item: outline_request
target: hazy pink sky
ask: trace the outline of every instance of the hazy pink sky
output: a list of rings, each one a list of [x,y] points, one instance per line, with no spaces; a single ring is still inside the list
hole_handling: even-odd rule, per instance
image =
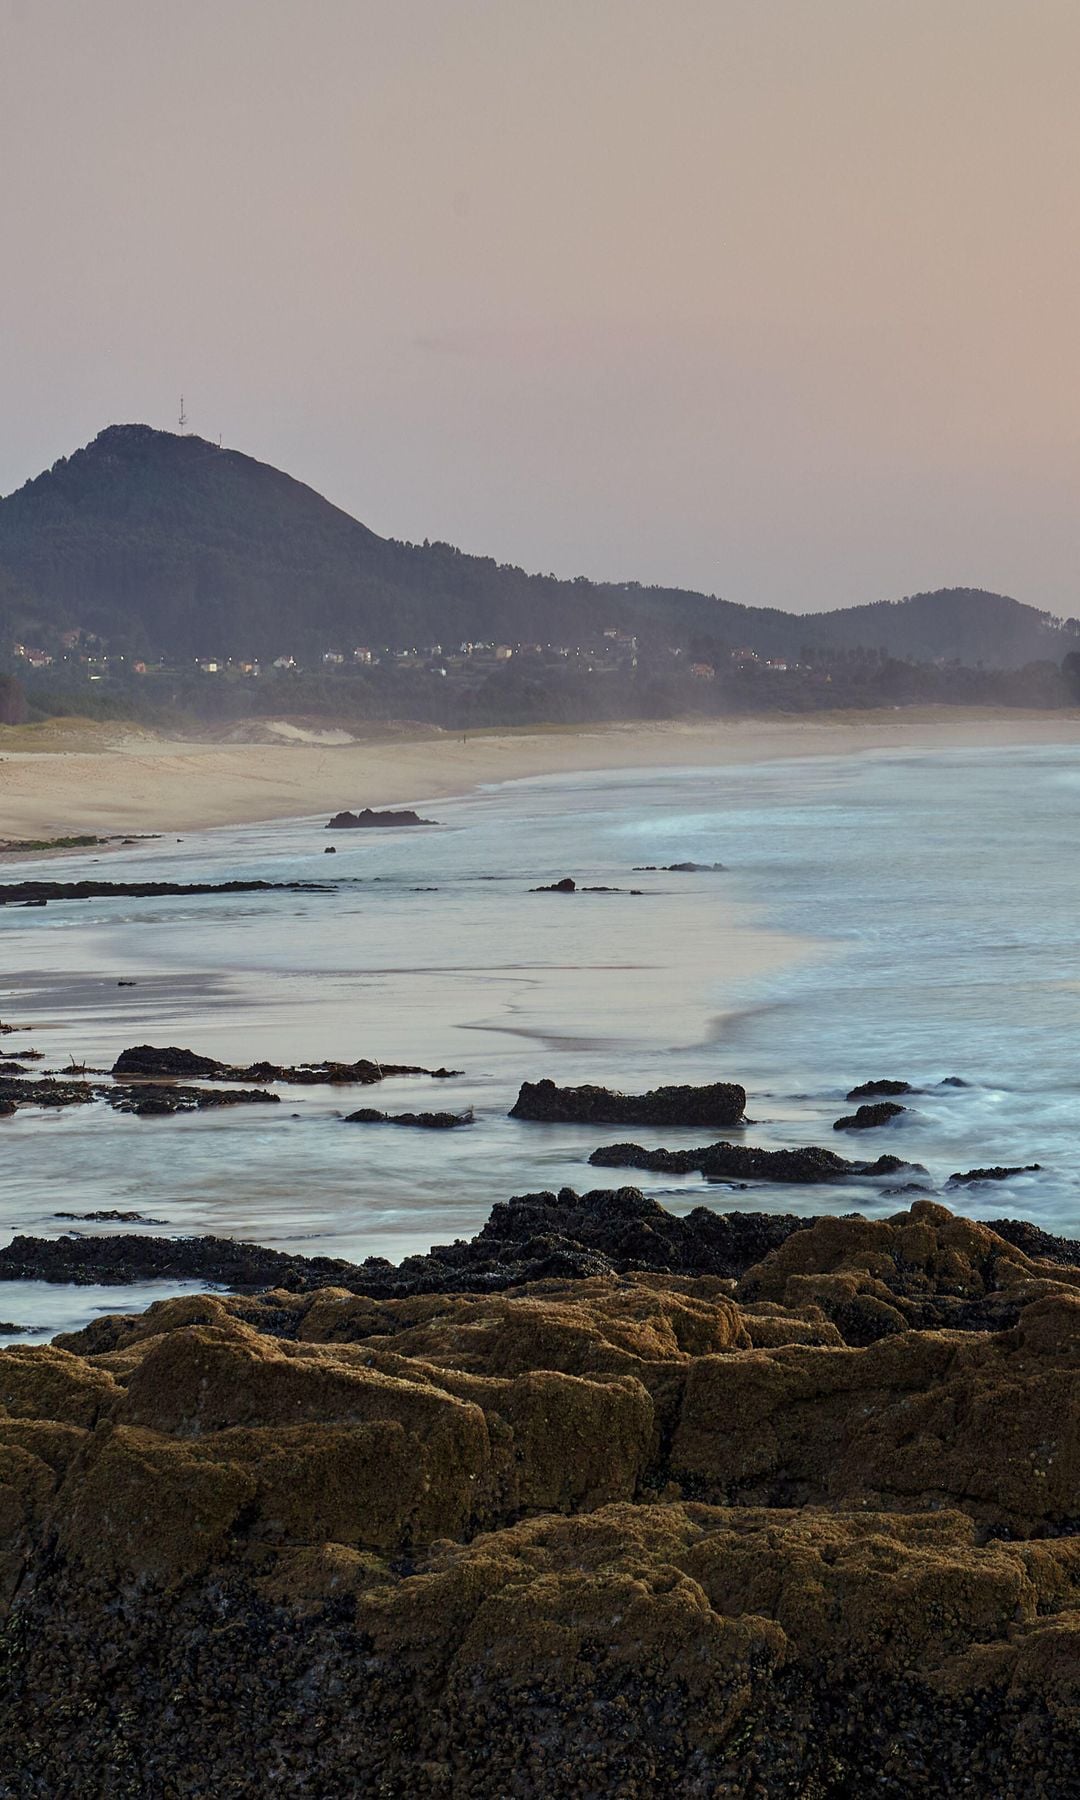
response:
[[[1060,612],[1079,613],[1080,427],[1080,0],[0,0],[0,491],[7,491],[111,422],[141,420],[173,429],[182,390],[193,429],[288,469],[386,535],[441,537],[536,569],[677,583],[800,611],[957,583],[992,586]]]

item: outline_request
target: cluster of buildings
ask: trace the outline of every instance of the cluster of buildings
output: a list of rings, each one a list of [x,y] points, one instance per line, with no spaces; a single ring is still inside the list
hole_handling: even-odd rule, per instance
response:
[[[773,671],[786,673],[791,665],[785,660],[760,658],[756,651],[746,648],[732,649],[728,654],[728,663],[743,668],[755,666]],[[715,662],[701,661],[693,661],[689,666],[689,674],[697,679],[708,680],[715,679],[717,670]]]
[[[74,664],[86,670],[92,679],[101,677],[110,659],[106,653],[103,641],[96,634],[85,632],[80,628],[73,628],[59,633],[55,640],[56,649],[51,650],[23,642],[15,642],[11,647],[11,653],[16,662],[23,662],[31,669],[45,669],[57,664]]]
[[[512,662],[562,664],[590,672],[637,669],[638,638],[611,627],[590,645],[573,646],[533,642],[512,644],[492,641],[464,641],[450,648],[438,643],[421,646],[341,649],[329,648],[303,663],[292,652],[283,652],[266,665],[259,660],[208,655],[192,659],[201,675],[257,678],[267,670],[279,673],[378,667],[425,670],[438,676],[475,673]],[[18,641],[12,647],[13,658],[36,670],[57,664],[76,664],[93,681],[108,675],[124,673],[140,676],[192,666],[130,659],[109,652],[102,639],[77,627],[57,635],[53,651]],[[761,658],[754,650],[743,647],[726,652],[728,666],[786,672],[791,666],[786,661]],[[673,647],[666,653],[698,681],[712,681],[718,673],[718,660],[684,660],[686,652]]]
[[[456,646],[433,644],[402,647],[384,646],[378,649],[360,645],[348,652],[334,648],[324,650],[315,661],[302,661],[289,651],[273,658],[269,665],[253,660],[208,656],[193,659],[201,674],[258,677],[267,666],[275,672],[311,673],[314,669],[332,670],[353,667],[389,667],[424,669],[443,676],[467,668],[478,671],[486,665],[497,666],[513,661],[569,662],[586,658],[592,666],[637,665],[637,637],[613,631],[605,632],[602,647],[567,646],[535,643],[506,644],[493,641],[464,641]],[[129,665],[135,674],[147,674],[151,667],[167,666],[134,662]]]

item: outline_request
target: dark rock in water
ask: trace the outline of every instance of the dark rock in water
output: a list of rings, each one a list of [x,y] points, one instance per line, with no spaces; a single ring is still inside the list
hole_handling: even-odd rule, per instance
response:
[[[16,1103],[11,1099],[0,1096],[0,1117],[9,1117],[14,1115],[17,1110]]]
[[[744,1123],[745,1091],[741,1085],[728,1082],[663,1086],[640,1095],[630,1095],[589,1083],[574,1087],[560,1087],[548,1079],[522,1085],[510,1116],[540,1121],[586,1123],[620,1123],[693,1128],[712,1125],[738,1125]]]
[[[140,1117],[169,1116],[193,1111],[260,1103],[280,1104],[280,1097],[263,1089],[232,1088],[224,1090],[199,1088],[175,1084],[164,1085],[137,1084],[101,1089],[100,1094],[116,1111],[130,1113]]]
[[[0,884],[0,906],[111,897],[129,897],[144,898],[281,891],[309,893],[331,893],[335,890],[330,884],[310,881],[278,882],[255,879],[204,883],[79,881],[73,882],[30,881],[11,884]]]
[[[908,1110],[902,1105],[887,1101],[861,1105],[854,1114],[842,1117],[834,1122],[833,1130],[861,1130],[874,1129],[885,1125]]]
[[[665,1086],[640,1095],[627,1095],[591,1084],[574,1087],[559,1087],[547,1078],[536,1083],[523,1083],[509,1117],[550,1123],[621,1124],[680,1127],[730,1127],[743,1123],[746,1101],[745,1088],[735,1083],[716,1083],[699,1086]]]
[[[939,1085],[943,1087],[965,1088],[970,1085],[967,1081],[962,1078],[955,1076],[951,1076],[942,1079]]]
[[[447,1111],[408,1112],[392,1114],[373,1108],[362,1108],[346,1116],[345,1123],[381,1123],[441,1130],[474,1124],[474,1115],[471,1109],[458,1113]]]
[[[137,986],[137,981],[133,979],[119,979],[116,986],[125,988]]]
[[[143,1222],[160,1225],[166,1221],[153,1219],[137,1211],[121,1211],[115,1210],[102,1210],[80,1213],[61,1211],[53,1214],[54,1219],[77,1222]]]
[[[227,1065],[177,1046],[157,1047],[141,1045],[122,1051],[111,1071],[114,1077],[143,1077],[189,1079],[220,1078]]]
[[[590,1165],[604,1167],[627,1167],[662,1173],[700,1173],[713,1180],[724,1181],[749,1179],[798,1184],[829,1183],[849,1176],[886,1175],[912,1167],[891,1156],[880,1157],[875,1163],[851,1162],[826,1149],[814,1146],[770,1151],[758,1147],[720,1143],[688,1150],[648,1149],[630,1142],[599,1147],[589,1156]]]
[[[0,1112],[9,1113],[23,1107],[56,1109],[88,1104],[102,1099],[116,1111],[151,1116],[251,1103],[278,1103],[280,1097],[260,1089],[210,1089],[174,1084],[160,1086],[67,1080],[0,1077]]]
[[[33,1335],[43,1333],[50,1328],[43,1326],[27,1325],[10,1321],[0,1321],[0,1333],[7,1335]]]
[[[14,1075],[27,1074],[28,1071],[24,1063],[14,1059],[0,1058],[0,1075]]]
[[[327,1062],[287,1066],[261,1062],[243,1067],[228,1065],[177,1046],[138,1045],[121,1052],[111,1071],[115,1078],[136,1077],[149,1080],[204,1079],[232,1082],[278,1082],[295,1085],[373,1085],[386,1078],[402,1076],[425,1075],[435,1079],[447,1079],[460,1075],[461,1071],[384,1063],[365,1058],[353,1063]]]
[[[336,854],[336,846],[327,846],[324,850],[324,854]]]
[[[674,872],[678,873],[701,872],[721,872],[725,871],[726,866],[720,862],[708,863],[699,863],[691,861],[684,861],[666,865],[634,865],[634,872]]]
[[[847,1093],[846,1098],[849,1102],[880,1097],[893,1097],[914,1092],[910,1083],[904,1080],[880,1079],[866,1082],[853,1088]]]
[[[385,828],[398,828],[435,825],[439,822],[422,818],[413,811],[407,809],[374,811],[370,808],[364,808],[358,813],[347,811],[338,812],[328,823],[327,829]]]
[[[65,1236],[53,1240],[18,1235],[0,1253],[0,1280],[41,1280],[51,1283],[122,1286],[153,1280],[199,1280],[241,1289],[284,1287],[294,1290],[329,1284],[338,1285],[357,1273],[357,1266],[337,1259],[295,1257],[260,1246],[214,1237],[175,1239],[128,1234]]]
[[[1041,1167],[1037,1162],[1030,1165],[1008,1167],[1000,1165],[974,1169],[964,1172],[953,1173],[948,1179],[948,1186],[967,1185],[984,1182],[1004,1180],[1023,1173],[1040,1171]]]
[[[605,885],[597,885],[578,887],[573,878],[567,877],[555,883],[530,889],[529,893],[598,894],[629,894],[636,897],[642,897],[642,890],[628,890]]]
[[[35,1106],[53,1109],[91,1103],[100,1096],[94,1086],[84,1081],[57,1080],[51,1077],[34,1078],[0,1077],[0,1108],[10,1111],[22,1106]]]

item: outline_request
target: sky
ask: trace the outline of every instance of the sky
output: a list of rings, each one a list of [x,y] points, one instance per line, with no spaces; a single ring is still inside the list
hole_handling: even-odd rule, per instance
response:
[[[191,430],[286,469],[386,536],[442,539],[531,569],[701,588],[740,601],[805,612],[957,584],[994,588],[1063,615],[1080,613],[1080,5],[1077,0],[0,0],[0,492],[8,492],[115,421],[175,428],[182,392]]]

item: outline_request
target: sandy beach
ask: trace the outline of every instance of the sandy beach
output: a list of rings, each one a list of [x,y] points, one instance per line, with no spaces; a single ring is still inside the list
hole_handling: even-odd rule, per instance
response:
[[[416,728],[353,739],[312,722],[267,722],[212,739],[171,739],[134,727],[64,719],[36,727],[0,728],[0,837],[18,840],[74,834],[190,830],[295,817],[347,807],[418,803],[467,792],[479,785],[547,775],[633,768],[726,765],[797,757],[1080,742],[1080,714],[987,709],[913,708],[868,713],[481,732],[460,735]]]

